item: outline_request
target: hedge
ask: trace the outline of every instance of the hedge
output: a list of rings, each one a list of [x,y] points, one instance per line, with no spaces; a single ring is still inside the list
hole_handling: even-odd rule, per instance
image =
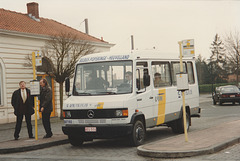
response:
[[[212,91],[212,84],[201,84],[203,85],[199,85],[199,93],[211,93]],[[217,84],[213,84],[213,91],[214,91],[216,87],[227,85],[235,85],[235,83],[221,83]]]

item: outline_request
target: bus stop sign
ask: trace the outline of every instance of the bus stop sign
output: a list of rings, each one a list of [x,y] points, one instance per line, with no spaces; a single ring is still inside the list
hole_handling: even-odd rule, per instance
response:
[[[42,66],[42,55],[41,51],[37,51],[36,53],[35,51],[35,60],[36,66]]]
[[[194,39],[191,39],[187,40],[183,40],[182,43],[183,57],[194,57],[195,56],[194,45]]]

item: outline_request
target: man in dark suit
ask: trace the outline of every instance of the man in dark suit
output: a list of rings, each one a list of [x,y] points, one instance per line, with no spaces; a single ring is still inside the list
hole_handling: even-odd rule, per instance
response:
[[[26,84],[24,81],[20,81],[19,86],[20,88],[13,93],[11,103],[14,108],[14,114],[15,114],[17,118],[16,123],[14,135],[15,140],[18,140],[20,131],[21,131],[21,127],[23,118],[24,115],[25,117],[25,118],[27,126],[29,138],[34,138],[33,135],[32,131],[31,116],[34,112],[33,106],[34,106],[33,98],[30,94],[30,91],[27,87],[26,89]]]

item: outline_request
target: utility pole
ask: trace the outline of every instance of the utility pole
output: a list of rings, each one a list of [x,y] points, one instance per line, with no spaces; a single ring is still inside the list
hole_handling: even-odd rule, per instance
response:
[[[89,35],[88,24],[88,19],[87,18],[83,21],[85,21],[85,33]]]
[[[131,37],[131,50],[134,50],[134,39],[132,34]]]

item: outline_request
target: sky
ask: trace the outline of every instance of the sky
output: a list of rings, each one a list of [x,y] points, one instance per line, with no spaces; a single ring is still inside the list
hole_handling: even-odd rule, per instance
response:
[[[84,19],[88,18],[89,34],[100,39],[102,36],[104,40],[115,45],[110,51],[131,51],[131,35],[133,35],[134,41],[134,48],[137,50],[150,50],[154,48],[162,52],[179,54],[179,46],[177,42],[188,39],[194,39],[194,48],[197,57],[200,53],[205,58],[209,58],[211,53],[210,48],[217,32],[222,40],[231,32],[240,31],[240,1],[220,0],[215,0],[211,1],[205,0],[146,0],[34,0],[0,0],[0,7],[5,9],[22,13],[27,13],[27,9],[26,4],[30,2],[37,2],[39,5],[39,16],[45,18],[52,19],[81,31],[85,33],[85,28]]]

